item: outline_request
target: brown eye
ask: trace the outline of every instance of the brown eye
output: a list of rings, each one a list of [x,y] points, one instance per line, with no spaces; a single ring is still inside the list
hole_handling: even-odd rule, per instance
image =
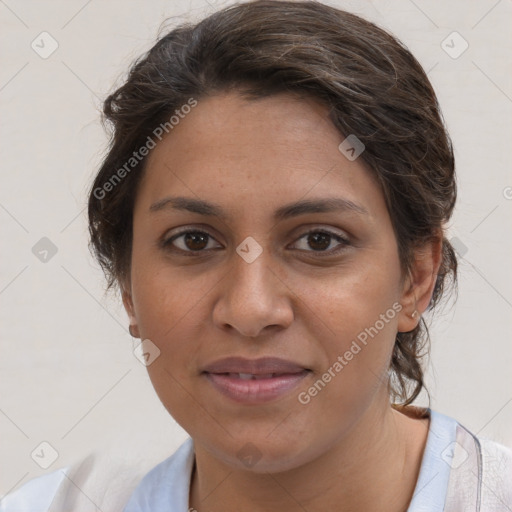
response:
[[[349,240],[342,236],[328,231],[320,230],[313,230],[306,233],[299,238],[299,241],[303,241],[302,246],[298,248],[307,252],[324,252],[330,254],[336,253],[349,245]],[[334,240],[338,245],[333,248],[329,249]]]
[[[215,248],[208,244],[215,240],[212,236],[205,232],[194,230],[190,230],[172,236],[163,242],[164,247],[173,250],[184,252],[202,252],[206,249],[210,249]]]
[[[330,244],[332,236],[322,232],[318,232],[314,233],[308,235],[307,242],[309,246],[316,250],[320,250],[322,251],[328,248]]]
[[[209,235],[202,233],[186,233],[184,236],[184,242],[185,246],[191,250],[199,250],[203,249],[207,246]]]

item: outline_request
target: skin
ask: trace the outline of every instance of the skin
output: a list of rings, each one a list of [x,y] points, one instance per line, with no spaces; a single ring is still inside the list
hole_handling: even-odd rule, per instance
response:
[[[189,505],[200,511],[270,510],[405,511],[412,497],[428,432],[428,419],[417,419],[412,409],[400,412],[390,407],[387,373],[396,333],[413,330],[420,318],[411,316],[415,309],[421,314],[429,303],[440,261],[440,243],[428,243],[417,253],[410,275],[402,275],[396,240],[382,192],[361,158],[350,162],[337,148],[344,139],[328,119],[328,108],[310,99],[284,94],[249,102],[234,92],[204,98],[150,154],[134,207],[131,276],[123,285],[123,300],[136,336],[151,340],[162,353],[147,369],[160,401],[194,440],[196,456]],[[220,394],[200,373],[205,364],[227,356],[255,357],[273,356],[291,360],[312,370],[297,389],[269,403],[258,405],[239,404]],[[307,406],[298,402],[298,393],[307,390],[346,351],[357,336],[397,303],[403,307]],[[274,210],[300,199],[345,198],[362,207],[366,213],[350,210],[305,214],[279,221],[273,219]],[[226,211],[225,219],[170,208],[149,211],[152,204],[170,196],[183,196],[217,203]],[[349,239],[342,244],[333,236],[323,253],[305,234],[311,228],[320,228]],[[182,237],[164,247],[160,243],[188,226],[211,236],[201,246]],[[249,235],[262,247],[262,253],[250,264],[238,255],[236,247]],[[260,459],[248,468],[237,454],[248,442]]]

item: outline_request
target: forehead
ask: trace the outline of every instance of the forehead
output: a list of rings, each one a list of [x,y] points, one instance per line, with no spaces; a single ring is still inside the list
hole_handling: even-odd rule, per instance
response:
[[[236,93],[225,93],[199,100],[197,106],[185,115],[149,154],[137,201],[144,203],[146,207],[164,198],[166,194],[213,199],[231,206],[234,213],[243,199],[251,198],[250,204],[254,206],[256,199],[261,207],[307,198],[341,195],[349,201],[371,205],[382,199],[379,189],[361,157],[351,162],[337,148],[345,138],[330,121],[328,107],[312,99],[283,94],[255,100],[248,100]]]

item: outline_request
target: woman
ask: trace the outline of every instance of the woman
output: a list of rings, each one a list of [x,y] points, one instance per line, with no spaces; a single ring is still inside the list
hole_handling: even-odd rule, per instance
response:
[[[113,127],[111,146],[91,189],[89,207],[91,245],[112,286],[118,286],[129,318],[131,335],[141,339],[140,352],[160,401],[191,437],[179,450],[145,475],[122,475],[112,469],[101,483],[96,466],[88,463],[40,478],[5,501],[4,510],[11,510],[36,496],[50,510],[85,510],[93,504],[103,510],[148,511],[320,510],[439,511],[470,510],[501,511],[512,507],[512,453],[493,441],[479,439],[452,418],[410,405],[424,388],[421,355],[428,337],[423,315],[434,309],[456,277],[457,257],[443,234],[456,200],[453,152],[432,87],[418,62],[396,38],[357,16],[318,3],[263,0],[231,6],[212,15],[195,26],[180,26],[165,36],[132,68],[126,83],[106,99],[103,112]],[[107,494],[77,484],[77,479],[89,476]]]

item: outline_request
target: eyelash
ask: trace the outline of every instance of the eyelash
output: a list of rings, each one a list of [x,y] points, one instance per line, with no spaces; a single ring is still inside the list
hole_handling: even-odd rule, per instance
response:
[[[181,253],[182,255],[195,257],[203,255],[209,251],[218,249],[204,249],[196,251],[179,249],[172,245],[174,241],[183,236],[189,234],[203,234],[209,237],[207,244],[211,239],[215,240],[215,238],[206,231],[195,229],[188,229],[172,235],[170,238],[164,239],[161,243],[163,249],[173,252]],[[321,257],[335,255],[344,250],[350,243],[348,239],[337,233],[332,232],[328,230],[315,228],[305,232],[296,240],[298,241],[311,234],[321,233],[331,237],[340,244],[337,248],[325,251],[316,251],[312,250],[303,252],[317,254]]]

